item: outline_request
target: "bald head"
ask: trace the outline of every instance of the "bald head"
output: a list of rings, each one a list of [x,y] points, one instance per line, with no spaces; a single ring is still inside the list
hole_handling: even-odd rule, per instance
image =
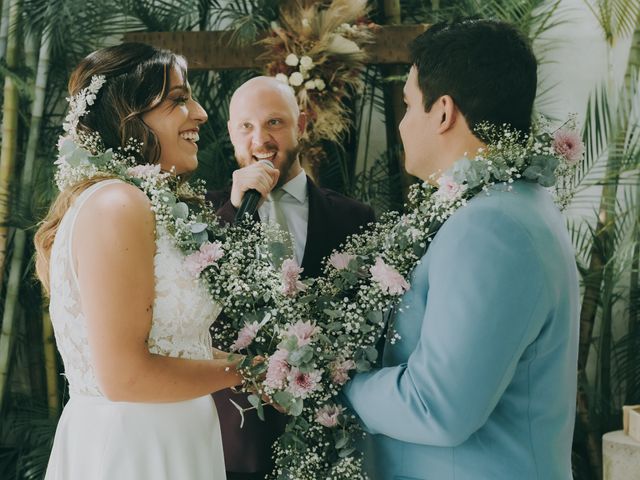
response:
[[[260,76],[247,81],[235,91],[230,101],[228,129],[238,163],[240,167],[246,167],[260,160],[269,160],[280,172],[279,184],[283,184],[302,172],[298,156],[299,139],[305,129],[306,117],[300,112],[294,93],[289,86],[271,77]]]
[[[277,80],[273,77],[263,76],[259,76],[249,80],[236,89],[231,98],[229,110],[231,119],[234,117],[234,111],[241,107],[245,107],[247,103],[254,101],[258,101],[267,97],[279,97],[291,110],[293,118],[297,120],[300,113],[299,107],[293,91],[291,87]]]

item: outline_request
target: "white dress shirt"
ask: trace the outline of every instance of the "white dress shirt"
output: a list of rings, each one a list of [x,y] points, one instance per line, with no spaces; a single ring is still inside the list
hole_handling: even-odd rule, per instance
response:
[[[282,197],[280,201],[280,206],[287,222],[288,229],[294,239],[294,253],[296,261],[301,265],[304,254],[307,238],[307,234],[309,211],[309,203],[307,187],[307,178],[305,172],[301,171],[299,174],[280,188],[286,192]],[[259,216],[262,222],[269,223],[277,223],[273,214],[271,194],[258,210]]]

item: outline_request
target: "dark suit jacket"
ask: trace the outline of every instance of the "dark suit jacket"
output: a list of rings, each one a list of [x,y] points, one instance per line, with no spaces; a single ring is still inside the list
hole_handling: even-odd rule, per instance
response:
[[[271,459],[271,446],[284,430],[287,418],[271,408],[265,408],[265,422],[261,421],[254,410],[245,413],[244,427],[240,429],[240,415],[229,399],[247,408],[251,407],[245,395],[235,394],[229,390],[214,393],[214,397],[220,420],[224,450],[226,470],[230,472],[265,472],[273,469],[273,463]],[[308,178],[309,211],[307,237],[302,264],[302,277],[318,277],[321,273],[322,261],[350,235],[359,232],[360,228],[375,220],[374,212],[370,207],[331,190],[320,188]],[[233,222],[236,211],[229,199],[229,191],[208,193],[208,198],[213,204],[222,220],[228,223]],[[222,315],[217,321],[225,321]]]

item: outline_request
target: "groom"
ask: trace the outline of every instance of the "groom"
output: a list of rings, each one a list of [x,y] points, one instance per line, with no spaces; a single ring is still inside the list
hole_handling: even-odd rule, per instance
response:
[[[516,181],[511,192],[500,185],[468,202],[445,222],[411,277],[411,289],[405,294],[393,324],[402,339],[385,345],[382,368],[355,376],[344,388],[345,402],[359,417],[368,435],[364,445],[365,461],[371,480],[527,480],[571,480],[570,462],[576,388],[579,290],[574,253],[561,215],[544,189],[526,181]],[[438,176],[466,153],[471,157],[484,145],[473,129],[481,121],[529,132],[536,87],[537,62],[527,42],[513,27],[500,22],[480,20],[434,25],[411,44],[412,67],[404,89],[407,111],[400,125],[408,172],[428,182],[435,182]]]
[[[247,190],[256,189],[267,197],[256,214],[255,220],[278,223],[292,234],[294,240],[290,252],[304,270],[302,277],[321,275],[322,261],[349,236],[375,220],[373,210],[369,207],[335,192],[318,187],[303,171],[299,157],[299,138],[305,127],[305,115],[300,113],[295,96],[288,86],[270,77],[257,77],[246,82],[235,91],[230,102],[228,128],[239,169],[234,172],[231,192],[212,192],[209,197],[219,208],[216,213],[227,222],[232,222]],[[240,429],[241,417],[229,400],[250,408],[245,395],[236,395],[227,390],[214,394],[220,420],[228,480],[246,480],[263,479],[273,468],[271,457],[271,445],[284,430],[287,418],[271,408],[265,408],[266,422],[259,420],[254,410],[246,413],[244,427]],[[257,162],[261,159],[269,159],[277,170],[277,182],[272,191],[274,171],[266,165]]]

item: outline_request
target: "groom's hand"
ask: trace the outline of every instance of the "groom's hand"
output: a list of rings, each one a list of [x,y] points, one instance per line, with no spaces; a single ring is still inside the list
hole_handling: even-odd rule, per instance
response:
[[[252,189],[258,191],[264,199],[276,185],[280,174],[279,170],[263,163],[252,163],[252,164],[234,171],[232,188],[230,198],[232,204],[235,208],[239,208],[242,202],[244,195],[247,191]]]

